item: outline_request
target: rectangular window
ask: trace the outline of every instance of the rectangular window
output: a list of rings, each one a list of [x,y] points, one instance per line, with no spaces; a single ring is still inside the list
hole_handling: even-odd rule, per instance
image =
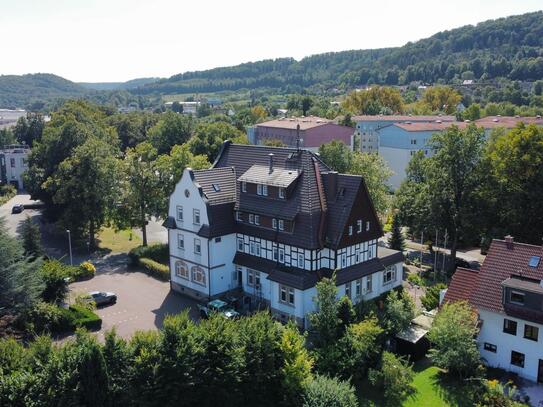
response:
[[[504,319],[503,333],[507,333],[512,335],[516,335],[517,329],[517,322],[512,320]]]
[[[275,246],[273,249],[273,260],[276,261],[278,260],[278,250]]]
[[[188,280],[189,278],[189,273],[187,265],[184,262],[180,261],[176,261],[175,266],[176,277],[177,276]]]
[[[267,185],[261,184],[257,184],[257,195],[266,196],[268,195],[268,189]]]
[[[349,298],[351,298],[351,282],[349,282],[345,284],[345,295]]]
[[[346,254],[342,254],[341,257],[341,267],[344,268],[346,267],[347,263],[347,259]]]
[[[383,274],[383,284],[387,284],[392,282],[396,280],[396,266],[394,265],[386,268]]]
[[[362,231],[362,221],[360,218],[357,222],[357,233],[361,233]]]
[[[201,243],[200,239],[195,238],[194,241],[194,253],[197,254],[201,254]]]
[[[261,245],[260,243],[256,243],[256,249],[255,253],[258,257],[259,256],[261,255]]]
[[[254,271],[255,279],[255,288],[260,289],[261,287],[260,272],[258,271]]]
[[[520,367],[524,368],[525,355],[522,353],[514,351],[512,351],[511,354],[511,364]]]
[[[298,265],[297,259],[296,256],[295,257],[293,253],[291,253],[291,266],[293,267],[297,267]]]
[[[236,220],[241,222],[242,220],[241,213],[238,211],[236,211]]]
[[[284,263],[284,257],[285,257],[284,253],[284,249],[280,248],[279,251],[279,261],[280,263]]]
[[[284,222],[281,218],[278,222],[278,229],[282,231],[284,230]]]
[[[277,219],[273,218],[272,221],[272,227],[273,229],[277,229]]]
[[[183,207],[181,206],[177,206],[177,220],[179,221],[183,221]]]
[[[257,184],[257,195],[262,195],[262,184]]]
[[[244,242],[242,238],[238,238],[237,241],[237,247],[238,251],[239,251],[243,252],[244,250]]]
[[[361,295],[362,293],[362,279],[357,279],[355,282],[355,294],[357,297]]]
[[[538,327],[533,326],[531,325],[525,324],[524,331],[524,338],[529,340],[538,341]]]
[[[524,302],[525,294],[521,292],[515,291],[511,291],[510,294],[510,302],[520,305],[524,305]]]
[[[255,225],[260,225],[260,220],[259,215],[255,215],[254,217],[254,221]]]
[[[14,168],[15,166],[15,158],[10,158],[10,162],[11,168]]]
[[[295,302],[295,293],[294,289],[280,284],[279,289],[279,302],[293,306],[294,306]]]
[[[193,223],[196,225],[200,225],[200,210],[196,209],[193,209]]]
[[[220,238],[222,237],[216,237],[215,239],[215,243],[220,243],[222,239]]]
[[[368,293],[372,292],[372,275],[368,275],[366,279],[366,293]]]
[[[185,246],[184,245],[184,235],[182,234],[178,234],[178,248],[184,250]]]
[[[298,253],[298,267],[303,269],[304,267],[305,269],[305,262],[304,255],[300,253],[299,255]]]
[[[250,242],[249,247],[250,245],[250,254],[254,255],[256,250],[256,247],[254,242]]]
[[[262,194],[263,196],[267,196],[268,194],[268,186],[266,185],[262,185]]]
[[[360,251],[357,250],[355,254],[356,263],[359,263],[360,261],[361,256],[360,255]]]
[[[484,350],[495,353],[497,352],[497,346],[493,344],[484,342]]]
[[[243,181],[241,184],[242,192],[245,192],[243,193],[247,192],[247,186],[246,182]]]
[[[254,224],[255,220],[254,214],[249,214],[249,222],[250,224]]]
[[[278,190],[278,194],[279,198],[284,199],[285,197],[285,188],[279,188]]]
[[[348,229],[348,233],[350,237],[351,236],[353,235],[353,227],[351,224]]]
[[[255,279],[254,270],[248,269],[247,269],[247,285],[253,287],[255,282],[254,277]]]
[[[366,231],[369,231],[370,229],[370,223],[368,220],[366,223]]]

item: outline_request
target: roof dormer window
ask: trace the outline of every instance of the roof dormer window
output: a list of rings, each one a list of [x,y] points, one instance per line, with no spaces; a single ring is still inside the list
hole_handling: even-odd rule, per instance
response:
[[[278,194],[279,198],[284,199],[285,199],[285,188],[279,188],[278,190]]]
[[[219,192],[221,191],[220,186],[219,184],[212,184],[212,186],[215,192]]]
[[[242,183],[241,181],[241,188],[243,193],[246,193],[247,191],[247,183],[243,181]]]
[[[263,196],[267,196],[268,194],[268,189],[267,185],[263,184],[257,184],[257,195]]]

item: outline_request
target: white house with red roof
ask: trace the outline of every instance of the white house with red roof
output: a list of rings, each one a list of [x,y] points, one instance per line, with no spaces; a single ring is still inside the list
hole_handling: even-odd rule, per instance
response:
[[[453,276],[451,283],[444,297],[444,302],[451,302],[466,300],[477,310],[480,322],[480,331],[478,337],[478,345],[482,358],[488,366],[500,368],[516,373],[521,377],[542,383],[543,381],[543,247],[539,246],[515,242],[512,237],[508,236],[503,240],[493,240],[486,258],[481,267],[480,271],[476,271],[459,268]]]

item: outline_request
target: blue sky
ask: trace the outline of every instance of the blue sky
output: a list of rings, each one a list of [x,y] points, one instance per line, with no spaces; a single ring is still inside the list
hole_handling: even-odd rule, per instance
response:
[[[189,0],[0,0],[0,74],[17,74],[41,72],[54,73],[74,81],[123,81],[139,77],[156,76],[167,77],[177,73],[264,59],[290,56],[298,58],[321,52],[397,46],[449,29],[486,20],[543,9],[543,0],[468,0],[440,1],[436,0],[322,1]]]

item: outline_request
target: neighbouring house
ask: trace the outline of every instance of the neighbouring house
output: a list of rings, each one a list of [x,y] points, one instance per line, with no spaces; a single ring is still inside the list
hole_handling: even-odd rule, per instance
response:
[[[444,302],[468,301],[478,313],[480,329],[477,341],[482,358],[488,366],[500,368],[513,372],[524,378],[542,383],[543,381],[543,246],[515,242],[510,235],[503,240],[493,240],[486,258],[479,271],[460,268],[454,274],[451,283],[444,296]]]
[[[28,155],[30,151],[29,147],[25,145],[11,145],[0,148],[0,180],[2,184],[12,184],[19,190],[24,189],[23,173],[28,169]]]
[[[297,147],[298,139],[300,148],[310,150],[316,152],[321,145],[330,142],[334,140],[338,140],[349,146],[352,146],[352,137],[354,132],[353,128],[336,124],[330,120],[313,116],[301,117],[281,118],[257,124],[249,129],[247,134],[249,140],[252,144],[261,145],[267,140],[277,140],[289,147]]]
[[[9,128],[15,126],[19,118],[26,117],[27,113],[25,110],[19,109],[14,110],[10,109],[0,109],[0,129]]]
[[[325,165],[316,154],[304,149],[283,148],[232,144],[227,140],[211,169],[197,171],[186,169],[170,198],[168,218],[163,225],[168,228],[172,290],[203,301],[228,296],[237,296],[245,307],[266,307],[281,321],[295,319],[301,327],[308,327],[307,314],[315,310],[316,283],[323,277],[331,277],[335,271],[339,295],[346,295],[355,302],[374,298],[402,284],[403,256],[401,252],[377,246],[377,241],[383,233],[364,181],[362,177],[336,173]]]
[[[437,314],[437,309],[430,311],[425,311],[413,319],[409,327],[396,335],[395,340],[395,351],[400,354],[407,356],[415,360],[423,358],[427,353],[431,345],[427,335],[431,328],[436,314]]]
[[[433,121],[417,120],[408,120],[382,124],[374,128],[374,136],[378,141],[378,152],[393,172],[388,182],[392,189],[397,189],[405,178],[407,166],[413,155],[418,151],[423,151],[426,156],[430,156],[434,153],[428,142],[432,135],[443,131],[453,125],[463,129],[469,125],[470,121],[459,122],[448,120],[453,116],[443,116]],[[522,117],[518,116],[512,117],[490,116],[470,122],[484,129],[486,138],[490,135],[491,131],[497,128],[512,129],[520,123],[542,126],[543,120],[540,116],[532,117]],[[428,119],[435,116],[422,116]],[[368,129],[366,126],[361,129]],[[366,130],[369,134],[370,130]]]

